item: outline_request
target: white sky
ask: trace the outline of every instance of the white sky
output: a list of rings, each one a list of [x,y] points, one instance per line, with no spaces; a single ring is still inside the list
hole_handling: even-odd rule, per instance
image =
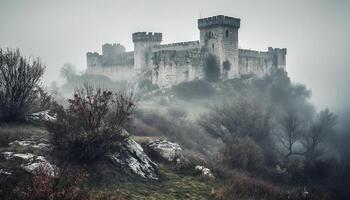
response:
[[[42,60],[47,66],[44,82],[49,83],[54,80],[58,80],[59,70],[64,63],[69,62],[77,66],[82,72],[86,65],[86,51],[101,51],[102,44],[116,42],[123,44],[128,50],[132,50],[131,33],[138,31],[153,31],[162,32],[165,43],[200,39],[196,23],[198,18],[221,14],[241,18],[241,27],[239,33],[239,47],[260,50],[266,50],[268,46],[277,47],[284,47],[288,48],[287,63],[287,70],[293,81],[306,84],[313,92],[312,101],[320,108],[329,107],[335,109],[342,105],[349,105],[350,89],[349,77],[350,73],[350,1],[345,0],[242,0],[139,0],[24,0],[0,0],[0,47],[20,48],[26,56],[40,56]]]

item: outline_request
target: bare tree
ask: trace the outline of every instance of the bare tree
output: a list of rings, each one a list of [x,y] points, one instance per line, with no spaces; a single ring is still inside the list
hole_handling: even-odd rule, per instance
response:
[[[14,50],[7,49],[6,51],[0,49],[0,116],[1,120],[6,121],[13,121],[24,120],[25,115],[31,113],[34,104],[40,97],[44,95],[43,90],[39,86],[39,82],[44,72],[45,67],[44,66],[39,59],[34,60],[28,59],[23,57],[18,49]]]
[[[327,109],[326,110],[320,111],[315,122],[312,125],[309,131],[304,134],[301,140],[301,142],[305,150],[304,151],[304,155],[308,161],[309,161],[313,160],[321,155],[322,155],[322,151],[319,147],[333,130],[332,131],[333,128],[336,124],[337,116],[335,115]]]
[[[282,146],[286,152],[285,157],[287,160],[290,156],[295,155],[303,156],[306,160],[310,161],[316,158],[323,153],[319,147],[325,139],[335,125],[337,117],[331,112],[327,109],[318,113],[317,119],[313,122],[309,128],[306,127],[306,122],[303,121],[302,117],[293,111],[288,111],[286,115],[281,122],[282,130],[282,134],[278,138]],[[295,147],[297,143],[300,147]]]
[[[303,128],[305,127],[305,125],[303,121],[298,114],[293,111],[287,111],[286,115],[285,115],[281,121],[282,130],[281,134],[278,138],[282,146],[285,150],[286,151],[285,158],[288,158],[293,155],[298,155],[302,154],[300,152],[296,152],[294,148],[295,145],[299,140],[301,136]]]
[[[224,102],[223,104],[211,107],[210,111],[207,115],[203,116],[199,123],[208,133],[225,141],[230,137],[234,136],[238,136],[243,137],[248,136],[254,140],[258,142],[265,139],[269,137],[270,131],[270,113],[259,104],[253,100],[243,98],[233,102]]]

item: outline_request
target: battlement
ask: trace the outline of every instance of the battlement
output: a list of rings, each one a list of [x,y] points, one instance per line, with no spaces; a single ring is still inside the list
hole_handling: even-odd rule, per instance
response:
[[[269,47],[268,50],[268,52],[276,53],[280,53],[286,55],[287,53],[287,49],[285,48],[275,48]]]
[[[191,46],[196,46],[200,44],[200,42],[198,41],[189,41],[187,42],[172,43],[159,45],[154,47],[155,49],[159,49],[169,47],[173,47],[184,46],[182,47]]]
[[[87,54],[87,57],[99,57],[100,56],[99,53],[95,52],[87,52],[86,56]]]
[[[239,49],[239,56],[250,57],[251,57],[268,58],[272,56],[271,52],[267,51],[260,51],[244,49]]]
[[[161,42],[162,40],[162,33],[152,32],[135,32],[137,33],[133,33],[132,36],[133,42]]]
[[[235,18],[222,15],[217,15],[219,16],[215,16],[206,18],[198,19],[198,28],[201,29],[210,28],[220,26],[230,27],[235,28],[239,28],[240,26],[240,20],[239,18]]]
[[[110,56],[122,53],[126,52],[125,51],[125,47],[122,45],[118,43],[117,44],[115,43],[111,44],[107,43],[102,46],[102,54],[106,56]]]

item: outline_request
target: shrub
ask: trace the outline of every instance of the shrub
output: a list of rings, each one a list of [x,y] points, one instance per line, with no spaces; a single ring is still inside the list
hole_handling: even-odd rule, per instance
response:
[[[285,191],[279,187],[267,182],[236,172],[231,173],[226,175],[227,179],[224,181],[223,186],[216,191],[216,195],[217,199],[229,200],[230,199],[242,199],[257,200],[266,199],[273,200],[292,199],[296,199],[294,194],[288,195],[287,191]]]
[[[23,121],[26,115],[36,111],[36,109],[42,108],[49,98],[47,94],[40,88],[39,83],[44,71],[44,66],[39,59],[33,60],[25,58],[22,56],[19,50],[12,50],[8,49],[7,51],[0,49],[0,120],[8,122],[19,121]]]
[[[256,142],[260,143],[270,139],[271,119],[270,111],[263,106],[254,99],[244,98],[240,98],[236,100],[229,102],[227,101],[219,105],[214,106],[210,108],[209,113],[203,115],[199,121],[199,123],[203,129],[212,135],[219,138],[223,141],[228,141],[227,138],[239,136],[239,137],[243,137],[248,136]]]
[[[173,88],[172,88],[177,96],[181,98],[187,99],[191,99],[207,97],[211,96],[215,93],[215,89],[211,86],[211,84],[205,81],[201,80],[196,80],[194,81],[181,83],[177,85],[173,86]]]
[[[149,136],[164,136],[170,140],[179,143],[181,147],[187,149],[196,150],[202,153],[210,154],[211,155],[215,153],[219,145],[216,141],[198,127],[198,125],[194,123],[187,117],[185,112],[180,109],[175,112],[173,110],[174,108],[169,109],[170,113],[163,114],[154,110],[152,110],[141,112],[137,112],[135,121],[132,132],[136,135]]]
[[[95,90],[90,86],[86,85],[84,89],[78,90],[74,93],[74,98],[68,100],[70,105],[68,109],[65,109],[61,106],[57,106],[55,110],[57,117],[57,121],[48,123],[49,130],[53,133],[51,139],[57,150],[62,150],[68,154],[64,154],[73,158],[84,163],[92,163],[105,154],[111,151],[117,151],[119,142],[127,137],[123,128],[131,120],[135,105],[132,93],[130,95],[120,92],[115,93],[99,88]]]
[[[227,165],[233,168],[237,168],[239,169],[251,171],[256,170],[262,167],[264,159],[264,157],[262,149],[252,140],[248,137],[241,138],[239,137],[234,137],[227,143],[226,144],[222,151],[223,158],[223,162]]]

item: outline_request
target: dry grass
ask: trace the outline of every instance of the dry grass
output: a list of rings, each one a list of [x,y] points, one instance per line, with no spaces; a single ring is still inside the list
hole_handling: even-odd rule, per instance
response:
[[[0,147],[8,147],[8,143],[12,142],[15,140],[22,140],[27,139],[33,136],[43,136],[47,134],[46,130],[40,127],[28,124],[2,124],[0,127]]]

